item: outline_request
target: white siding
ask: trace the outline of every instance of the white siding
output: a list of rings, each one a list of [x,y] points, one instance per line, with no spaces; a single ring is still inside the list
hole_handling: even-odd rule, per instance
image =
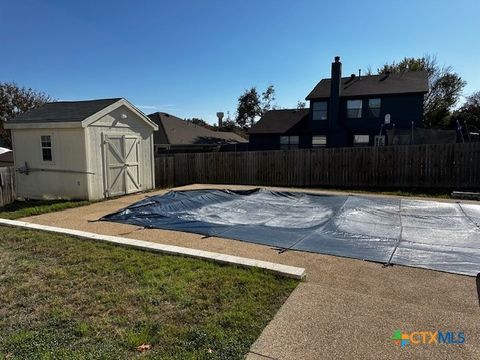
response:
[[[16,185],[18,197],[37,199],[55,199],[59,198],[70,199],[84,199],[88,197],[87,189],[86,162],[85,151],[84,128],[76,129],[18,129],[12,130],[12,134],[14,149],[14,159],[16,168],[22,167],[27,163],[30,170],[28,175],[16,172]],[[52,148],[53,162],[42,162],[40,137],[49,134],[52,138]]]
[[[17,195],[22,198],[43,199],[88,199],[92,200],[104,198],[105,194],[102,134],[134,136],[140,139],[139,150],[139,173],[141,190],[148,190],[154,188],[153,149],[153,129],[136,113],[122,105],[96,121],[85,128],[72,128],[12,129],[12,136],[14,151],[15,169],[22,168],[27,162],[29,170],[29,175],[16,171],[16,178]],[[51,135],[52,141],[53,162],[42,161],[41,142],[41,135]]]
[[[86,142],[88,165],[89,172],[92,172],[88,176],[88,186],[91,199],[96,199],[103,198],[105,189],[104,182],[104,173],[102,137],[102,133],[109,135],[124,135],[128,136],[132,135],[140,138],[140,174],[142,190],[148,190],[154,188],[153,151],[152,145],[153,133],[153,129],[146,124],[139,116],[131,111],[127,107],[122,106],[89,125],[86,129]],[[122,114],[128,116],[122,120]]]

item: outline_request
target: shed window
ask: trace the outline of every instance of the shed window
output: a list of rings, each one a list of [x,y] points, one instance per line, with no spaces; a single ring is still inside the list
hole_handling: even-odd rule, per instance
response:
[[[49,135],[42,135],[41,138],[41,144],[42,160],[45,161],[52,161],[52,145],[51,136]]]
[[[369,144],[369,139],[370,141],[369,135],[354,135],[354,145],[357,146],[368,146]]]
[[[347,100],[347,117],[350,118],[361,118],[362,116],[362,100]]]
[[[375,98],[373,99],[369,99],[368,104],[369,117],[373,118],[377,118],[380,117],[381,99],[379,98]]]
[[[327,118],[327,108],[328,106],[326,101],[321,101],[323,102],[314,102],[313,105],[313,120],[326,120]]]
[[[320,135],[322,136],[313,136],[312,139],[312,147],[325,147],[326,145],[326,136],[324,135]]]
[[[299,136],[281,136],[280,139],[280,148],[281,150],[298,149],[299,147]]]

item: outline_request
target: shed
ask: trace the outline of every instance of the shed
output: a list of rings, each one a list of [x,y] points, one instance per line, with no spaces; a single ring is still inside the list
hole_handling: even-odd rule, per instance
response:
[[[5,129],[11,129],[16,173],[16,191],[18,197],[34,199],[79,199],[94,200],[137,192],[154,188],[154,154],[153,133],[159,127],[124,98],[95,100],[51,102],[20,115],[4,124]]]

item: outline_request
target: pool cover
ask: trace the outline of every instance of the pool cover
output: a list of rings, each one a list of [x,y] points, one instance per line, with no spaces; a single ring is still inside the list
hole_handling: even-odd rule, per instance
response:
[[[187,232],[233,239],[271,246],[281,250],[295,250],[334,255],[367,260],[388,264],[400,264],[474,276],[480,272],[480,205],[402,199],[359,196],[323,195],[298,192],[279,192],[262,189],[246,191],[216,190],[173,191],[163,195],[149,197],[115,213],[105,216],[101,220],[132,224],[147,227]]]

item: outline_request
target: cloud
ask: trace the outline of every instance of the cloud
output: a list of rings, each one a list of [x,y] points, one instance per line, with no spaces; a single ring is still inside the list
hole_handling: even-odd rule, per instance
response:
[[[170,110],[174,109],[178,110],[177,105],[175,104],[160,104],[158,105],[134,105],[138,108],[148,110],[164,110],[168,109]]]
[[[134,105],[138,108],[145,109],[156,109],[158,108],[154,105]]]

